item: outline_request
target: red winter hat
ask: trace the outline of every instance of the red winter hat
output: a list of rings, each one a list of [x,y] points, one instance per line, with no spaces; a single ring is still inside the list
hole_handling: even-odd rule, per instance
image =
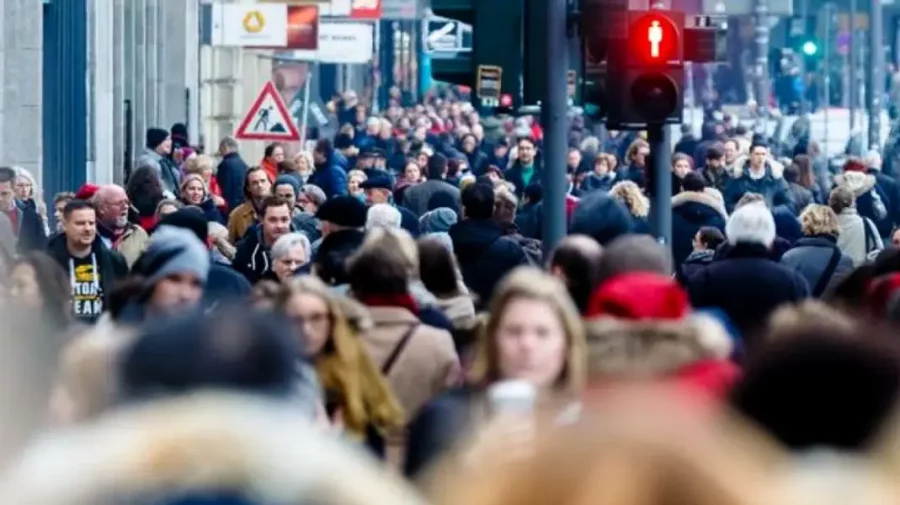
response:
[[[85,200],[90,200],[98,190],[99,186],[94,184],[88,183],[84,183],[79,189],[75,195],[76,199]]]
[[[589,319],[594,317],[609,316],[632,320],[646,320],[650,319],[675,320],[685,317],[690,311],[688,296],[684,290],[674,279],[654,273],[634,272],[614,277],[600,285],[591,295],[585,316]]]
[[[850,158],[843,164],[843,171],[848,172],[867,172],[867,166],[863,161],[858,158]]]

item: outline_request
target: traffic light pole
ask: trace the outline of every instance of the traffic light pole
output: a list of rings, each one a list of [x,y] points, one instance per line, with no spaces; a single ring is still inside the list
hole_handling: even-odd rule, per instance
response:
[[[568,50],[567,27],[567,0],[545,0],[546,37],[547,43],[545,74],[547,79],[541,110],[544,133],[543,156],[542,242],[545,252],[551,252],[567,233],[567,222],[565,208],[565,201],[568,188],[566,173],[567,145],[567,98]]]
[[[672,186],[671,167],[670,128],[663,124],[648,125],[647,132],[651,155],[649,168],[652,172],[653,190],[653,197],[650,208],[650,223],[651,231],[661,244],[670,244],[672,237],[672,211],[671,206]]]

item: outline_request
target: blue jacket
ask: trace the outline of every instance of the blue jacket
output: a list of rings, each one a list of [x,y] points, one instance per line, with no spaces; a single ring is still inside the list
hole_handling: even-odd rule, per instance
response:
[[[347,176],[344,170],[334,163],[334,153],[330,153],[326,162],[322,164],[317,164],[314,172],[309,178],[308,183],[315,185],[322,189],[328,199],[335,197],[334,196],[347,195]]]

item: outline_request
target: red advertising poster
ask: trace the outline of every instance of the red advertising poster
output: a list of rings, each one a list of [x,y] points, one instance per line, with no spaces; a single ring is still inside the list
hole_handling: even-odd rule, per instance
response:
[[[314,5],[289,5],[287,12],[288,19],[287,28],[287,48],[291,49],[306,50],[318,50],[318,28],[319,20],[318,7]]]
[[[352,19],[379,20],[382,15],[382,0],[352,0],[351,12],[350,16]]]

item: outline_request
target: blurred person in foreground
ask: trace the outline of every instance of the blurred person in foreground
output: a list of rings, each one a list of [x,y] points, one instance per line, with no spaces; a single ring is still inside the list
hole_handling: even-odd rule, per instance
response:
[[[868,461],[852,455],[817,452],[798,457],[784,451],[762,434],[736,417],[699,418],[681,404],[677,395],[653,389],[631,388],[596,391],[594,402],[576,423],[563,424],[538,412],[533,421],[544,430],[517,451],[506,450],[502,442],[488,437],[476,443],[484,457],[462,466],[449,464],[429,477],[426,488],[430,499],[437,505],[537,505],[551,503],[608,505],[662,505],[674,503],[696,505],[792,505],[804,503],[841,503],[849,495],[854,503],[873,505],[894,503],[900,495],[888,471],[896,468],[887,456]]]
[[[134,265],[130,282],[136,286],[135,292],[120,315],[119,322],[128,323],[140,323],[156,317],[166,317],[185,312],[189,312],[199,307],[210,270],[210,255],[207,247],[189,230],[168,225],[163,225],[158,227],[151,237],[150,245]]]
[[[9,272],[9,297],[14,307],[31,311],[33,315],[40,315],[49,326],[61,331],[65,329],[74,322],[70,279],[54,259],[41,252],[30,252],[16,259]]]
[[[51,434],[27,451],[3,478],[4,497],[12,503],[34,503],[114,505],[125,502],[164,505],[206,504],[211,505],[329,504],[346,505],[366,503],[412,505],[420,502],[399,479],[361,457],[358,453],[325,434],[312,420],[317,399],[297,395],[311,385],[298,383],[296,356],[298,349],[285,323],[271,314],[259,315],[231,310],[208,322],[194,318],[171,320],[141,334],[121,359],[120,406],[96,421],[65,433]],[[45,485],[52,475],[54,486]]]
[[[214,239],[209,235],[209,227],[201,210],[193,207],[187,207],[170,214],[162,218],[160,225],[170,226],[187,230],[193,233],[202,244],[206,244],[209,251],[210,260],[208,273],[203,295],[204,300],[203,306],[208,308],[224,303],[245,299],[249,296],[251,289],[250,283],[228,263],[226,259],[215,253]]]
[[[475,348],[474,361],[468,374],[468,385],[449,391],[426,404],[411,423],[405,471],[408,476],[418,476],[439,457],[460,443],[468,433],[478,434],[485,425],[508,423],[513,430],[519,421],[508,416],[492,416],[486,394],[491,386],[504,381],[514,380],[528,382],[541,396],[553,401],[558,396],[569,398],[580,393],[585,381],[585,342],[582,321],[565,288],[559,281],[536,269],[522,268],[514,271],[502,282],[490,303],[490,316]]]

